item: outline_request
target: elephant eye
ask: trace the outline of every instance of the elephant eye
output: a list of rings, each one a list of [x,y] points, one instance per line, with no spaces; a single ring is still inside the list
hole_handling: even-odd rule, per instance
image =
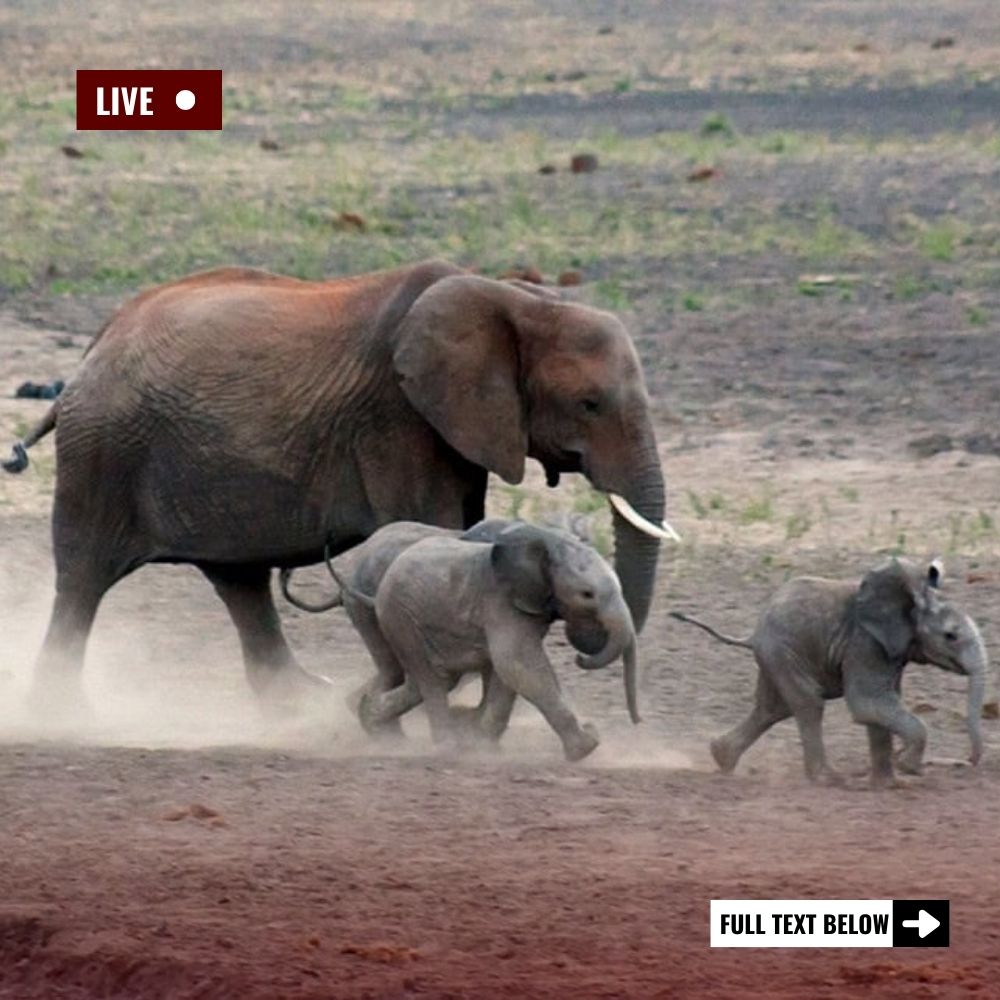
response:
[[[596,414],[599,410],[599,401],[592,398],[584,398],[581,402],[582,407],[588,414]]]
[[[956,642],[958,639],[958,635],[953,631],[946,631],[944,634],[945,639],[949,642]]]

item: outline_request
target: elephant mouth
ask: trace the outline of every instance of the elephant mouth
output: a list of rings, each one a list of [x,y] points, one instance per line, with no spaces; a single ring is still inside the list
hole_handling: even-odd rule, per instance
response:
[[[547,485],[552,488],[559,484],[561,473],[586,473],[583,456],[580,452],[572,450],[560,450],[559,452],[538,457],[545,471]]]

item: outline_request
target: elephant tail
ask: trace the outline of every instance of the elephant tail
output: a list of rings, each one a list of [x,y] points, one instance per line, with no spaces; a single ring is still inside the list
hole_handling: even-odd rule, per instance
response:
[[[371,609],[375,609],[375,600],[374,596],[366,594],[356,589],[349,584],[342,578],[329,560],[327,560],[327,567],[331,575],[340,588],[342,597],[345,595],[358,601],[365,606]]]
[[[24,439],[15,443],[12,447],[11,458],[0,461],[0,466],[5,471],[12,474],[22,473],[29,465],[27,450],[56,427],[59,404],[57,400],[50,408],[42,419],[29,433]]]
[[[729,636],[718,631],[709,625],[693,617],[677,611],[671,611],[668,615],[680,621],[692,624],[704,630],[718,640],[728,645],[735,646],[748,649],[752,649],[750,638],[740,639]]]
[[[298,597],[291,592],[290,586],[293,570],[289,568],[281,568],[279,576],[280,586],[282,594],[288,602],[298,609],[311,613],[321,613],[336,607],[343,606],[343,595],[340,591],[327,600],[317,603],[310,603]]]

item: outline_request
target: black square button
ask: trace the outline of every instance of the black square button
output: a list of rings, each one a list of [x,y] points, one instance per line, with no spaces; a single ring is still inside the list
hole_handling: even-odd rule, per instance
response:
[[[950,904],[948,900],[893,900],[893,947],[948,947],[950,928]]]

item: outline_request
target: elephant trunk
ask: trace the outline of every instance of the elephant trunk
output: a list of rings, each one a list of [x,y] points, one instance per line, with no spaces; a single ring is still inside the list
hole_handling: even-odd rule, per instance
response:
[[[637,705],[637,674],[638,664],[636,635],[629,609],[624,600],[619,597],[617,602],[618,606],[610,613],[601,614],[601,623],[607,633],[607,641],[602,649],[591,655],[579,653],[576,659],[577,665],[583,669],[590,670],[606,667],[620,657],[623,657],[626,699],[631,719],[635,723],[640,721]],[[569,628],[566,633],[573,639]]]
[[[627,646],[623,655],[624,671],[624,679],[627,705],[632,724],[637,724],[642,720],[638,710],[637,697],[638,664],[637,659],[637,641],[633,638],[632,642]]]
[[[988,667],[988,658],[985,647],[977,630],[975,647],[967,657],[963,657],[963,664],[969,679],[967,707],[967,729],[970,741],[970,761],[974,764],[978,763],[982,754],[983,742],[981,723]]]
[[[615,545],[614,565],[620,580],[625,600],[628,605],[636,632],[640,632],[645,624],[651,603],[660,546],[660,541],[630,522],[616,506],[612,504]],[[651,444],[649,461],[642,465],[640,473],[634,477],[623,498],[643,519],[657,526],[663,523],[665,504],[665,490],[663,478],[655,448]]]

